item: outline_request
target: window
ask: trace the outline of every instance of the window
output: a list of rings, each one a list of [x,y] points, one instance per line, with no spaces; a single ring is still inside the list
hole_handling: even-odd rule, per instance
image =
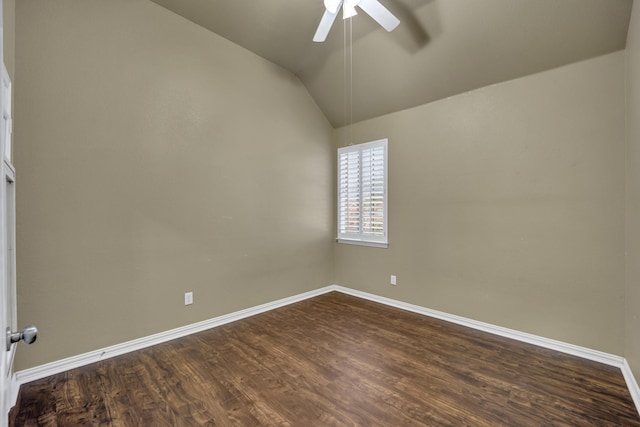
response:
[[[387,139],[377,141],[339,148],[338,155],[338,242],[381,247],[388,247],[387,224]]]

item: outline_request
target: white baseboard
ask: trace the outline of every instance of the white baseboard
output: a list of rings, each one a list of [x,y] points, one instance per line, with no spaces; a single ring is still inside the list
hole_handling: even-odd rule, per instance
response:
[[[621,370],[630,393],[636,407],[640,414],[640,389],[633,373],[626,359],[625,359],[623,363]]]
[[[336,285],[332,289],[350,295],[424,315],[508,338],[579,357],[619,368],[622,373],[638,413],[640,414],[640,389],[626,359],[623,357],[547,338],[474,320],[426,308],[396,300]]]
[[[104,348],[85,353],[24,370],[15,372],[14,376],[17,387],[23,384],[103,360],[172,340],[219,326],[307,299],[332,291],[335,287],[330,286],[267,303],[178,328]]]
[[[514,330],[446,313],[372,294],[337,285],[332,285],[300,294],[182,327],[86,353],[17,372],[13,375],[12,394],[12,401],[15,405],[19,387],[23,384],[96,362],[206,330],[333,291],[339,292],[408,311],[435,318],[489,333],[565,353],[619,368],[622,372],[637,410],[640,414],[640,389],[625,358],[591,349]]]
[[[531,334],[486,323],[426,308],[396,300],[336,285],[334,285],[333,289],[350,295],[420,314],[490,333],[496,335],[505,337],[565,353],[602,363],[620,368],[622,367],[624,358],[622,357],[542,337]]]

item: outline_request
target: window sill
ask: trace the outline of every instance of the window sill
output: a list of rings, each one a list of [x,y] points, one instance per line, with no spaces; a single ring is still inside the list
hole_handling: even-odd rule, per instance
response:
[[[375,242],[358,240],[340,239],[335,239],[338,243],[354,245],[365,246],[381,248],[388,248],[388,243],[384,242]]]

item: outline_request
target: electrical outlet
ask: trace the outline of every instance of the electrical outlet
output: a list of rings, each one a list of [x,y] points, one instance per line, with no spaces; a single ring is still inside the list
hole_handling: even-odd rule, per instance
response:
[[[188,292],[184,294],[184,303],[185,305],[189,305],[193,304],[193,292]]]
[[[397,280],[396,275],[391,275],[390,278],[390,284],[393,285],[397,285]]]

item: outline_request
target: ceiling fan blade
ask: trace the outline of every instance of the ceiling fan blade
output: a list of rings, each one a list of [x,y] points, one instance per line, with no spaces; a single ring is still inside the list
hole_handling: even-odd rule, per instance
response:
[[[358,6],[373,18],[377,22],[389,32],[396,28],[400,22],[398,18],[396,17],[385,7],[377,0],[360,0]]]
[[[313,39],[314,42],[323,42],[325,41],[330,30],[335,20],[337,15],[337,10],[336,13],[332,13],[328,10],[325,10]]]

